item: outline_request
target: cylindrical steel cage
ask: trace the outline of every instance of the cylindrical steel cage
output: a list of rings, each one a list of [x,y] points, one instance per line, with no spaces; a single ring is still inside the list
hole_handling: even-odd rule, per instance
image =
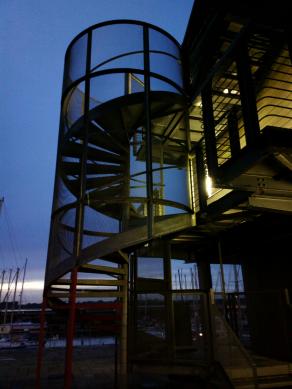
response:
[[[153,225],[174,215],[192,212],[190,205],[186,131],[180,131],[180,127],[184,127],[185,100],[180,55],[180,47],[174,38],[164,31],[147,23],[127,20],[118,20],[103,23],[90,27],[81,33],[71,42],[66,53],[63,89],[57,166],[47,270],[47,284],[77,264],[75,260],[85,248],[122,232],[148,225],[148,238],[151,238]]]

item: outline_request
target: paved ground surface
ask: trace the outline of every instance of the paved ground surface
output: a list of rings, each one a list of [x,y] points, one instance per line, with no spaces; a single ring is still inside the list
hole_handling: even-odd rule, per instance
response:
[[[114,346],[105,345],[107,346],[75,348],[73,370],[74,374],[73,383],[73,388],[80,389],[100,388],[105,389],[114,389]],[[31,389],[35,388],[35,379],[37,348],[23,348],[21,349],[12,349],[0,350],[0,389]],[[64,349],[49,349],[45,350],[42,372],[42,388],[58,389],[63,387],[64,357]]]

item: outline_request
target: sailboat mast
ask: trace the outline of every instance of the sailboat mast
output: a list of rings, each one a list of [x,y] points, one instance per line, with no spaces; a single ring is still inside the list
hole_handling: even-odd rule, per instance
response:
[[[4,301],[6,300],[5,304],[5,308],[3,324],[6,324],[7,312],[9,299],[11,283],[12,281],[12,269],[9,270],[9,275],[7,291],[6,295],[4,299]]]
[[[14,314],[15,304],[16,293],[18,281],[20,268],[19,270],[19,268],[17,268],[15,280],[15,284],[13,296],[12,305],[11,316],[10,321],[11,327],[13,323]]]
[[[24,284],[26,273],[28,259],[26,258],[25,264],[24,267],[23,277],[22,282],[21,291],[19,297],[20,298],[19,301],[19,310],[21,310],[22,304],[22,300],[23,294]]]
[[[1,282],[0,291],[0,305],[2,301],[2,299],[1,301],[3,287],[5,276],[6,271],[4,269],[2,272]]]

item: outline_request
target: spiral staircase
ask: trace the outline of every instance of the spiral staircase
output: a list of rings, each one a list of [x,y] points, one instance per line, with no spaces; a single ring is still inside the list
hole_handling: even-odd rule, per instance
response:
[[[187,153],[187,142],[183,126],[186,106],[182,82],[179,44],[168,34],[151,25],[142,22],[124,21],[112,21],[93,26],[78,35],[71,43],[66,54],[60,130],[53,206],[44,295],[46,303],[51,309],[68,311],[67,351],[65,373],[65,387],[72,387],[72,355],[75,320],[91,320],[99,332],[116,336],[119,342],[119,361],[118,366],[120,377],[126,376],[127,352],[127,323],[128,271],[129,257],[135,248],[168,234],[193,226],[195,221],[190,200],[178,202],[165,194],[164,173],[173,170],[185,171],[186,182],[188,182]],[[123,34],[139,40],[139,51],[129,47],[128,39],[124,45],[119,37]],[[100,59],[98,44],[106,48],[114,43],[116,47],[108,58]],[[169,61],[176,77],[175,82],[163,68],[163,61]],[[99,41],[98,34],[104,31],[105,42]],[[123,378],[118,378],[122,386]],[[111,29],[117,29],[115,35]]]
[[[127,279],[128,249],[149,240],[147,225],[147,216],[144,212],[144,208],[135,208],[132,204],[139,201],[144,204],[148,203],[146,198],[129,197],[129,176],[130,144],[138,127],[143,127],[145,122],[144,105],[144,93],[137,93],[119,98],[101,105],[89,112],[88,138],[85,146],[84,139],[85,129],[83,116],[76,121],[64,138],[61,148],[60,176],[70,193],[77,198],[81,184],[82,176],[79,162],[85,150],[87,156],[85,182],[85,204],[91,209],[110,218],[118,220],[120,227],[120,233],[83,230],[84,235],[99,237],[101,240],[89,246],[82,248],[77,259],[78,267],[78,272],[86,276],[77,280],[77,297],[88,298],[97,296],[106,297],[122,298],[124,294],[121,289],[127,287]],[[158,118],[183,111],[183,102],[181,98],[173,94],[162,92],[151,93],[151,118],[155,119],[158,127]],[[170,220],[176,230],[190,226],[192,222],[192,216],[179,214],[174,216],[160,215],[154,218],[154,233],[161,235],[174,231],[170,227],[164,232],[164,222]],[[69,298],[70,291],[67,286],[71,283],[67,273],[63,276],[49,281],[48,298]],[[106,261],[103,265],[91,263],[92,259]],[[73,228],[63,223],[61,227],[67,231]],[[127,216],[127,227],[123,232],[123,222]],[[87,278],[87,275],[94,275],[94,278]],[[100,275],[107,275],[105,279]],[[111,289],[103,289],[104,286]]]

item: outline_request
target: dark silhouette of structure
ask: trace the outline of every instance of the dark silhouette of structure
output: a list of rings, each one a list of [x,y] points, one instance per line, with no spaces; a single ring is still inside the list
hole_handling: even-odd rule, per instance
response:
[[[43,306],[68,311],[65,388],[72,386],[72,354],[75,322],[86,312],[96,324],[96,330],[114,334],[118,342],[118,387],[140,387],[144,374],[152,377],[158,387],[175,387],[178,381],[186,387],[202,387],[229,388],[242,386],[253,388],[291,383],[291,306],[289,300],[291,292],[291,262],[289,258],[292,204],[292,91],[291,32],[285,5],[275,7],[261,6],[258,1],[195,1],[182,48],[168,33],[147,23],[123,20],[106,22],[89,28],[73,39],[66,53],[57,166]],[[226,291],[222,273],[222,291],[217,294],[212,291],[211,264],[242,265],[244,291],[240,291],[236,280],[233,294]],[[194,283],[180,280],[180,288],[174,288],[174,259],[186,264],[197,263],[199,288]],[[39,347],[39,375],[42,351]]]

